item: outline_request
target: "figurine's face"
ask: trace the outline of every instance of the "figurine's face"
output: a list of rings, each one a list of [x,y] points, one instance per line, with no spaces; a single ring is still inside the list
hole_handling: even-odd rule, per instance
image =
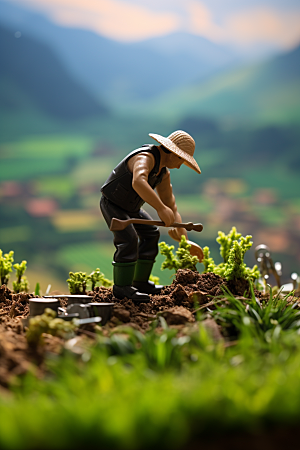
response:
[[[176,168],[179,169],[184,162],[184,160],[175,154],[174,153],[170,153],[169,155],[168,153],[167,163],[167,167],[170,169]]]

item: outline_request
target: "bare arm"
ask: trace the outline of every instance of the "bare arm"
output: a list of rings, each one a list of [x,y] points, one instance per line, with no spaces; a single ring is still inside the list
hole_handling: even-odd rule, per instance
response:
[[[164,204],[166,205],[173,211],[175,220],[177,222],[182,223],[182,219],[177,209],[177,207],[174,194],[173,193],[170,177],[170,173],[168,169],[167,172],[161,183],[156,188],[159,196]],[[189,251],[192,256],[197,256],[200,262],[202,261],[203,257],[203,252],[201,247],[197,244],[193,242],[188,240],[187,231],[183,228],[173,228],[168,231],[168,233],[174,240],[179,241],[181,240],[181,236],[183,235],[187,238],[187,243],[191,246]]]
[[[182,223],[182,219],[177,209],[177,207],[174,194],[173,193],[169,170],[168,170],[162,181],[156,188],[159,196],[163,203],[173,211],[175,221],[181,223]],[[172,238],[176,240],[180,240],[181,236],[184,235],[187,239],[187,231],[183,228],[173,228],[175,229],[169,230],[169,234]]]
[[[148,179],[149,175],[155,164],[155,161],[153,155],[147,152],[136,155],[128,161],[128,168],[132,171],[133,175],[132,187],[144,201],[153,207],[157,211],[159,218],[164,222],[166,226],[170,226],[174,221],[174,214],[172,209],[162,201],[162,200],[155,192],[149,184]]]
[[[158,196],[148,183],[148,177],[155,164],[155,161],[153,155],[149,153],[141,153],[128,160],[128,168],[133,174],[133,181],[132,185],[134,190],[139,194],[142,199],[153,207],[157,212],[160,218],[165,224],[166,226],[170,226],[175,221],[182,223],[181,215],[178,213],[170,179],[170,173],[168,170],[161,183],[157,187]],[[183,228],[174,228],[169,231],[169,235],[175,240],[180,241],[182,234],[187,238],[187,231]],[[203,256],[202,248],[190,241],[187,242],[191,245],[190,253],[197,256],[201,262]]]

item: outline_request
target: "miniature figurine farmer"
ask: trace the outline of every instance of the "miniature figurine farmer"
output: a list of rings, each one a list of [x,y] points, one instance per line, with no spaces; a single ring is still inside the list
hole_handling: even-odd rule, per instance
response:
[[[118,164],[104,184],[101,189],[103,195],[100,202],[100,208],[109,227],[113,218],[124,220],[135,218],[152,220],[150,216],[141,207],[146,202],[156,210],[158,215],[167,227],[171,226],[173,222],[183,222],[177,209],[170,179],[170,173],[168,169],[179,168],[183,163],[200,174],[200,169],[193,156],[195,148],[195,140],[187,133],[180,130],[174,132],[166,138],[157,134],[148,134],[161,145],[144,145],[128,155]],[[160,235],[158,227],[150,225],[131,224],[121,231],[114,231],[114,244],[116,248],[113,264],[113,276],[114,280],[113,293],[116,298],[121,299],[126,297],[131,299],[135,302],[147,302],[151,299],[148,294],[158,294],[163,288],[148,280],[158,251],[158,243]],[[174,228],[169,231],[169,235],[174,239],[180,241],[182,235],[188,236],[185,228]]]

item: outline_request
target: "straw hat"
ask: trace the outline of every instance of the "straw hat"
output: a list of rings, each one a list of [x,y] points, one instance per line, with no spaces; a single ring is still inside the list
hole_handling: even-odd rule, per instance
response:
[[[174,153],[186,162],[183,163],[200,174],[201,171],[198,165],[193,156],[195,149],[195,142],[193,138],[187,133],[181,130],[177,130],[171,134],[166,138],[157,134],[150,133],[149,136],[154,139],[173,153]]]

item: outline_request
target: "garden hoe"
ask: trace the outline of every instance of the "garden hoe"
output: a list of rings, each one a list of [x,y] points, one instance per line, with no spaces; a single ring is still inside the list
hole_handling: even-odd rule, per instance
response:
[[[140,224],[161,226],[165,226],[164,221],[141,219],[133,219],[121,220],[116,218],[112,218],[110,229],[112,231],[120,231],[124,229],[131,224]],[[200,232],[204,229],[202,223],[194,224],[191,222],[185,223],[181,223],[175,222],[169,227],[176,228],[184,228],[188,231],[196,231]],[[197,244],[191,241],[187,240],[187,244],[191,245],[190,252],[191,256],[197,256],[200,263],[203,258],[203,251],[201,247]],[[176,240],[179,241],[181,240],[172,234],[172,230],[170,230],[169,235]]]

